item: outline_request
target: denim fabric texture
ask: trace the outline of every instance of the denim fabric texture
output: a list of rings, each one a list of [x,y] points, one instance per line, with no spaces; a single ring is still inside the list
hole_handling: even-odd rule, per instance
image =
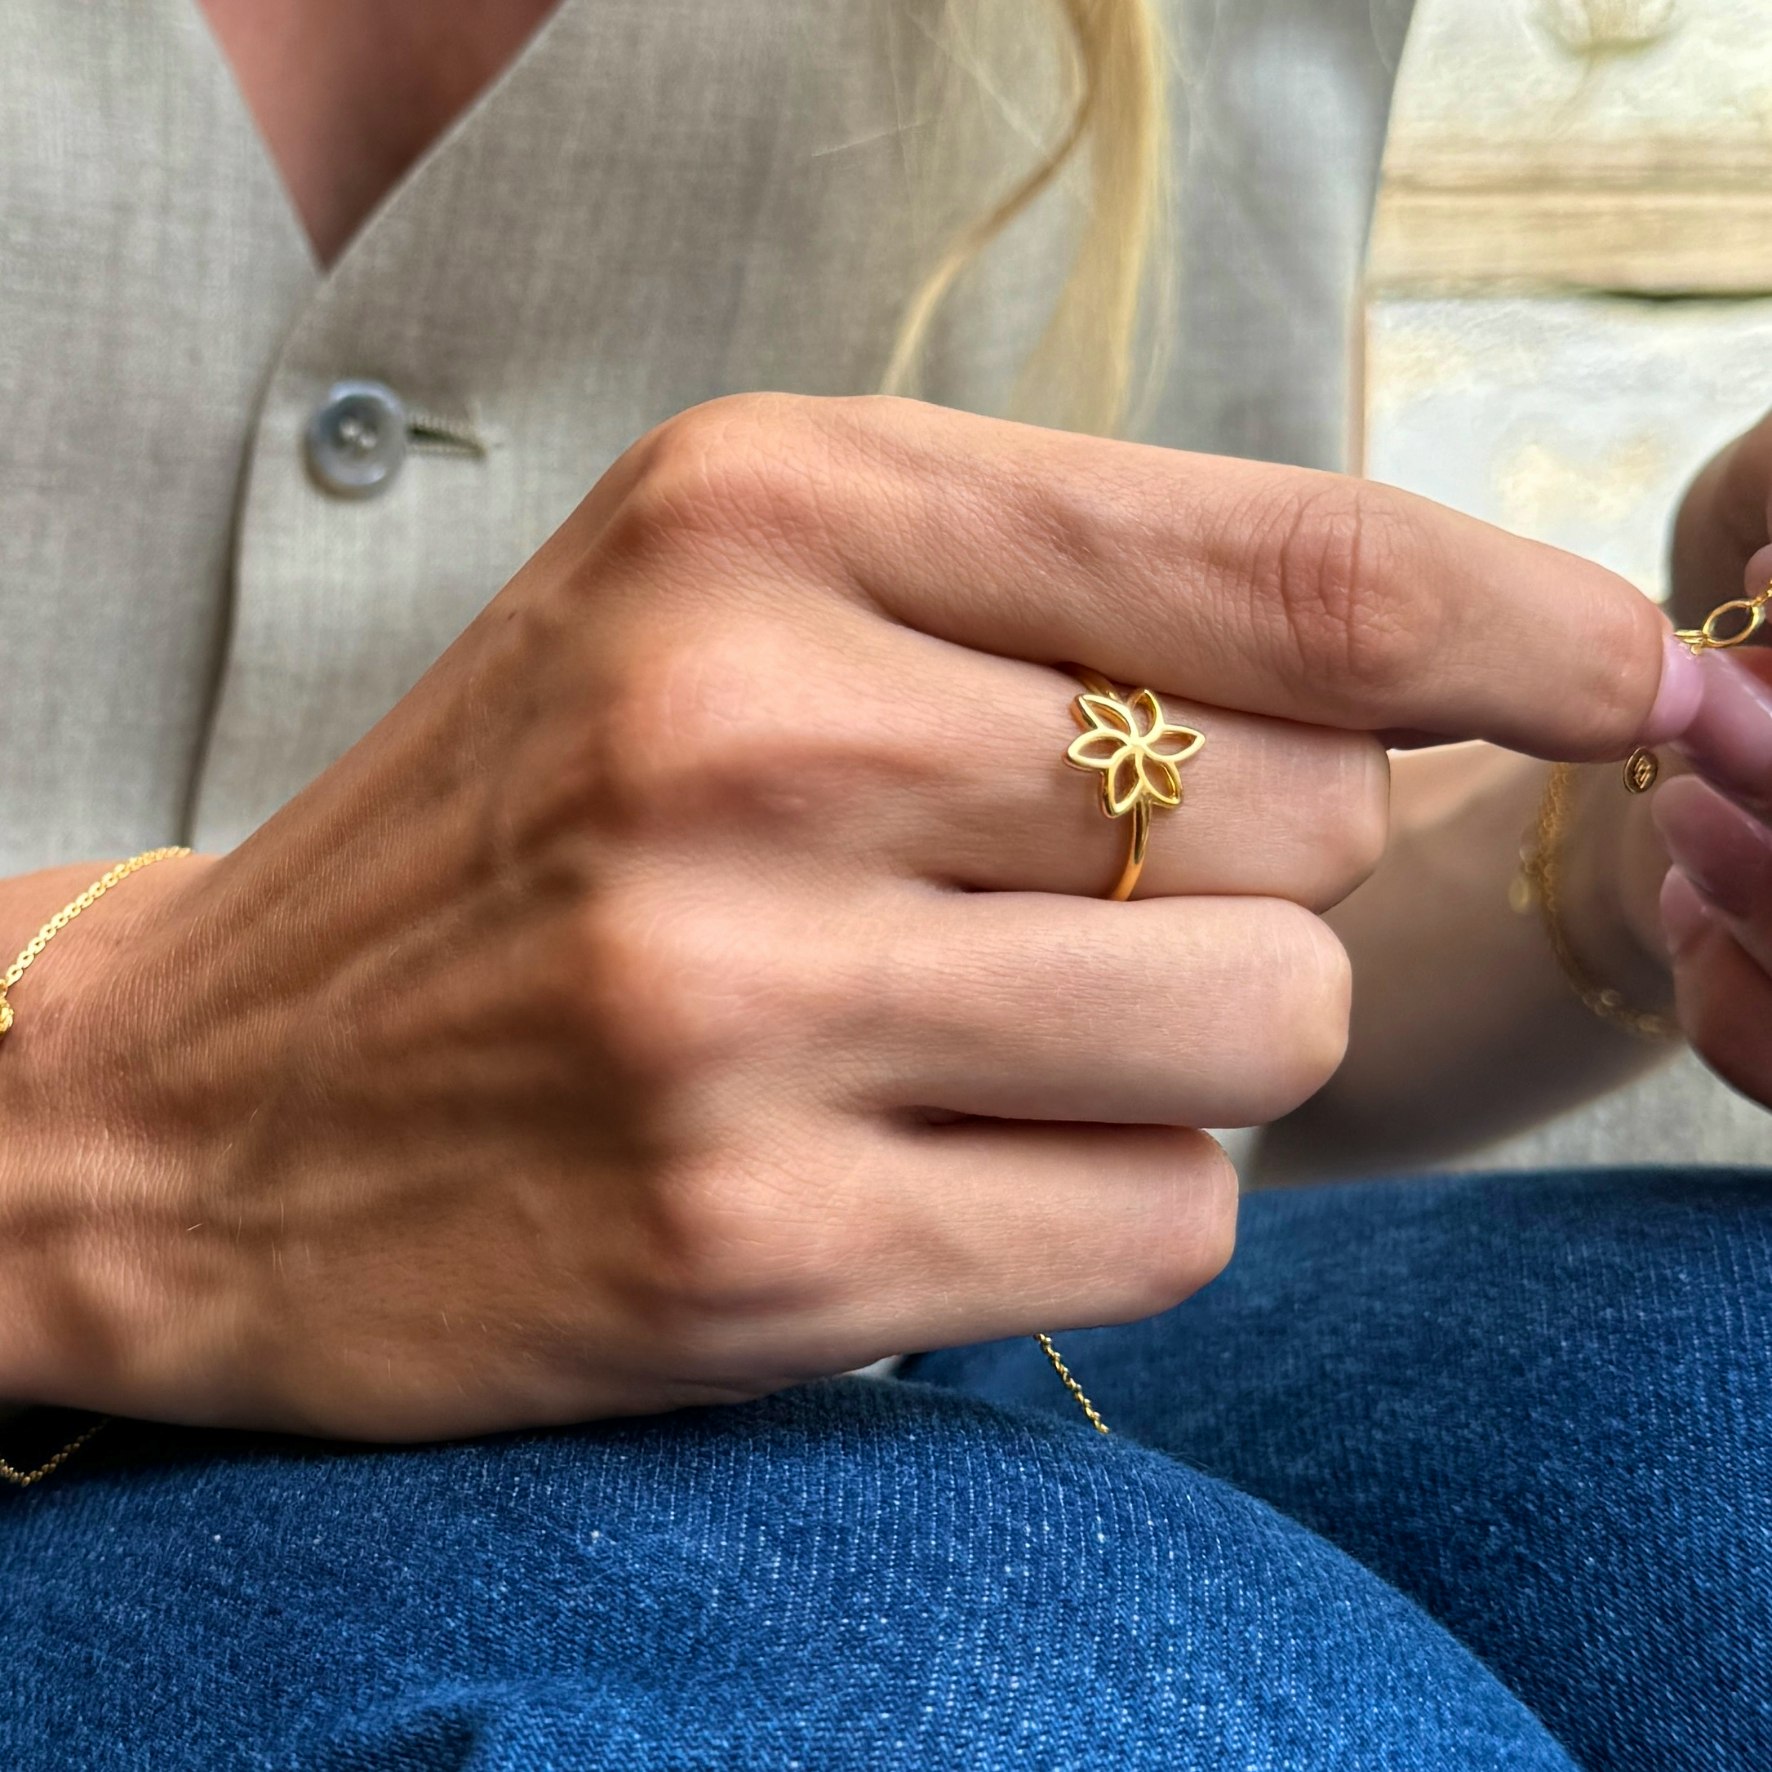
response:
[[[1259,1195],[1245,1202],[1243,1248],[1224,1276],[1180,1309],[1138,1325],[1066,1336],[1063,1349],[1111,1424],[1262,1499],[1342,1548],[1412,1598],[1493,1668],[1589,1772],[1772,1772],[1772,1171],[1698,1170],[1460,1178]],[[995,1343],[913,1361],[908,1373],[1009,1402],[1063,1412],[1038,1349]]]
[[[52,1483],[0,1496],[0,1748],[7,1768],[656,1769],[1119,1768],[1215,1772],[1462,1772],[1466,1768],[1765,1772],[1772,1762],[1772,1175],[1703,1172],[1434,1181],[1252,1196],[1233,1268],[1195,1301],[1144,1324],[1065,1337],[1065,1348],[1118,1432],[1103,1442],[1083,1424],[1030,1343],[924,1355],[899,1380],[834,1380],[740,1407],[404,1450],[115,1423]]]

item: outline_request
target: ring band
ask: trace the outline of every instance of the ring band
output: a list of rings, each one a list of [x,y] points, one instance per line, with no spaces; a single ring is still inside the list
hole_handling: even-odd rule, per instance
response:
[[[1110,818],[1133,818],[1128,853],[1119,880],[1107,896],[1114,901],[1129,900],[1142,873],[1148,850],[1153,809],[1179,807],[1183,797],[1179,765],[1197,754],[1207,740],[1199,730],[1169,721],[1156,695],[1146,687],[1124,697],[1107,678],[1089,669],[1076,668],[1073,673],[1085,687],[1072,703],[1072,713],[1082,733],[1067,748],[1064,759],[1076,769],[1099,772],[1102,811]]]

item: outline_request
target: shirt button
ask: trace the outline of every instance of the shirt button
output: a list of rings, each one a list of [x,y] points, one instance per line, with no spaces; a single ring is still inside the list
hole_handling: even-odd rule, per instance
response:
[[[408,414],[404,402],[386,384],[366,378],[336,381],[309,420],[304,437],[308,468],[319,485],[338,496],[360,498],[378,495],[395,479],[405,459],[408,447]]]

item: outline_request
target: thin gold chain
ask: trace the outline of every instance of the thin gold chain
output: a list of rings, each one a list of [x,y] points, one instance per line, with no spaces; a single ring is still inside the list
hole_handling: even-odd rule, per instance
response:
[[[29,1471],[22,1470],[0,1457],[0,1478],[19,1487],[28,1487],[49,1476],[76,1452],[91,1440],[106,1424],[110,1417],[102,1417],[42,1464]]]
[[[10,1030],[14,1017],[8,994],[57,934],[80,914],[131,873],[161,860],[189,855],[191,851],[187,847],[167,846],[141,853],[115,865],[45,923],[14,961],[0,980],[0,1038]]]
[[[1575,952],[1564,928],[1561,893],[1561,855],[1569,818],[1570,791],[1575,771],[1572,765],[1560,763],[1552,767],[1539,805],[1534,840],[1522,852],[1520,869],[1511,895],[1515,910],[1525,911],[1535,902],[1554,958],[1577,997],[1595,1016],[1642,1039],[1662,1041],[1680,1037],[1680,1025],[1667,1017],[1630,1008],[1618,991],[1598,983]]]
[[[1770,618],[1768,610],[1772,602],[1772,583],[1756,596],[1728,601],[1713,609],[1698,629],[1677,630],[1676,637],[1696,656],[1707,650],[1725,650],[1740,646],[1752,638]],[[1731,620],[1738,624],[1732,632],[1727,630]]]
[[[1067,1366],[1050,1337],[1042,1332],[1035,1337],[1058,1376],[1098,1433],[1105,1435],[1111,1432]]]
[[[113,866],[46,922],[0,978],[0,1038],[11,1030],[15,1014],[7,996],[54,938],[67,925],[130,874],[158,861],[191,854],[189,847],[165,846],[139,854]],[[25,1488],[49,1476],[97,1434],[109,1418],[103,1416],[42,1464],[26,1472],[0,1457],[0,1479]]]

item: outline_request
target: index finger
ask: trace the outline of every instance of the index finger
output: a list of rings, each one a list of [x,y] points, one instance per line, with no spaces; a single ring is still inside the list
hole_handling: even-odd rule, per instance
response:
[[[1616,756],[1682,731],[1703,693],[1696,659],[1672,641],[1670,624],[1639,590],[1603,567],[1390,487],[1326,473],[1061,433],[896,399],[809,402],[829,436],[832,492],[871,502],[877,520],[835,526],[833,544],[854,584],[894,619],[974,649],[1052,664],[1085,663],[1125,682],[1154,682],[1195,699],[1319,725],[1482,739],[1541,756],[1572,760]]]

